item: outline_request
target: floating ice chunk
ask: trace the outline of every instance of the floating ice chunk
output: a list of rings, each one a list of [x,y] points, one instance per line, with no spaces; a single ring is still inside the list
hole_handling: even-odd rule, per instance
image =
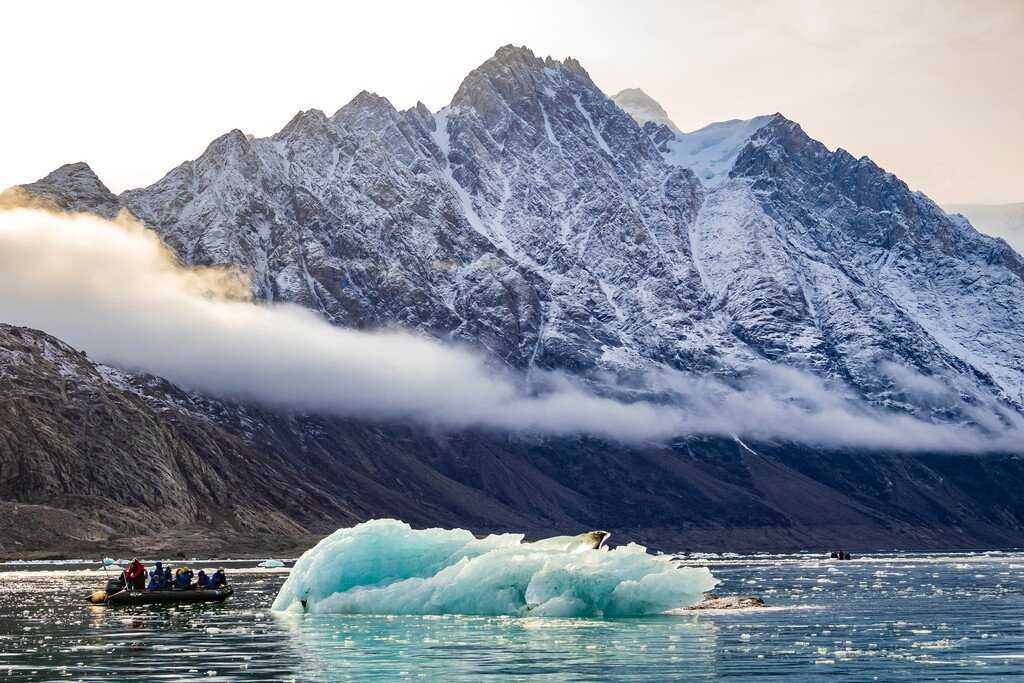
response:
[[[282,561],[274,559],[268,559],[259,563],[257,566],[261,568],[278,568],[286,566]]]
[[[402,521],[383,519],[336,531],[304,554],[297,562],[274,602],[274,609],[334,613],[411,614],[471,614],[575,617],[630,616],[659,613],[692,605],[718,583],[706,568],[680,566],[667,555],[649,555],[644,547],[632,544],[610,550],[590,545],[594,537],[562,537],[524,544],[522,534],[500,534],[478,539],[465,529],[414,530]]]

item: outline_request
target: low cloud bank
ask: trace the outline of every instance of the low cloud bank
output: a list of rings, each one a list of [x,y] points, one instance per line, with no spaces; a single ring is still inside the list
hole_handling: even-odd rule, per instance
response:
[[[106,364],[160,375],[186,388],[218,396],[287,409],[366,418],[405,419],[452,428],[476,426],[557,435],[583,433],[629,442],[659,440],[696,434],[787,440],[825,446],[976,451],[1015,448],[1024,429],[1017,413],[986,411],[985,430],[937,424],[869,408],[829,389],[817,378],[794,370],[766,367],[742,388],[670,372],[651,376],[651,389],[675,399],[671,405],[645,401],[628,402],[595,395],[564,376],[547,374],[543,389],[526,390],[519,377],[497,371],[472,352],[406,332],[363,332],[331,326],[306,309],[290,305],[252,303],[239,279],[227,270],[180,267],[155,234],[129,218],[108,221],[97,217],[20,208],[0,211],[0,321],[48,331]],[[891,372],[916,391],[936,395],[942,384],[901,367]]]

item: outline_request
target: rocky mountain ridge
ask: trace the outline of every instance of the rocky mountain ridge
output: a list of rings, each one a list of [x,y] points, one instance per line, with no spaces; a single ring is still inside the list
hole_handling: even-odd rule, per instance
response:
[[[642,128],[597,87],[576,60],[540,59],[527,49],[506,46],[467,76],[449,106],[434,114],[423,105],[399,113],[382,97],[364,91],[329,118],[318,111],[300,112],[278,135],[255,140],[235,130],[213,142],[199,159],[183,164],[150,187],[126,192],[116,200],[83,166],[66,167],[23,191],[50,197],[60,205],[109,212],[123,206],[154,228],[187,264],[239,266],[250,275],[258,298],[299,303],[319,311],[334,324],[367,328],[400,325],[483,348],[499,362],[521,369],[536,367],[626,375],[661,368],[733,376],[766,359],[850,384],[869,400],[896,405],[913,403],[880,367],[891,362],[954,384],[964,393],[1020,407],[1024,368],[1024,306],[1016,295],[1024,269],[1022,258],[1004,244],[980,234],[866,159],[827,149],[781,115],[716,124],[687,135],[651,122]]]

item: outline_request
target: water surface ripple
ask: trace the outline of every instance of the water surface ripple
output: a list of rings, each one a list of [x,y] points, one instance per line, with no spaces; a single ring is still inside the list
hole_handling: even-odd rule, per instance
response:
[[[943,554],[889,554],[838,562],[805,555],[689,557],[686,562],[708,565],[723,582],[719,592],[762,595],[771,607],[755,611],[687,613],[638,619],[607,620],[441,616],[351,616],[276,614],[268,609],[288,570],[263,570],[250,566],[228,565],[237,593],[225,605],[207,606],[112,608],[89,606],[83,597],[103,583],[103,573],[82,564],[0,564],[0,680],[254,681],[489,680],[589,681],[722,680],[975,681],[1024,676],[1024,553]]]

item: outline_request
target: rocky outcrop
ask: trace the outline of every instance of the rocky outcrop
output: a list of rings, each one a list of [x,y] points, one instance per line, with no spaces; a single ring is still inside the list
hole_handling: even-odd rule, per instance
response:
[[[110,191],[87,164],[82,162],[63,165],[36,182],[9,189],[0,194],[0,207],[7,205],[24,204],[46,208],[70,211],[88,211],[110,218],[116,215],[120,207],[119,198]]]
[[[754,596],[719,596],[709,592],[702,601],[685,609],[692,611],[752,609],[762,608],[766,606],[762,598]]]

